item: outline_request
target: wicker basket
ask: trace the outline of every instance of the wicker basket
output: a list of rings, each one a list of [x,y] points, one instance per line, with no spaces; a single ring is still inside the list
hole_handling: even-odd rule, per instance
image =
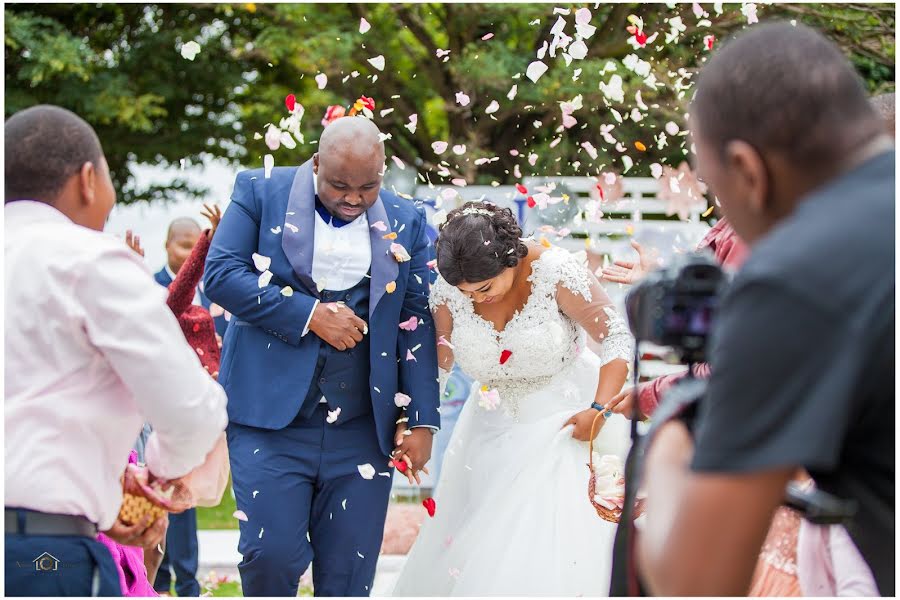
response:
[[[590,471],[590,476],[588,486],[588,496],[599,517],[609,522],[619,523],[622,512],[620,508],[608,509],[595,501],[596,489],[596,475],[593,463],[593,442],[596,430],[596,426],[598,419],[603,418],[603,413],[598,413],[592,423],[589,444],[589,460],[588,467]],[[643,514],[644,506],[644,500],[640,498],[636,500],[633,514],[633,518],[637,518]]]
[[[119,515],[119,520],[128,525],[132,525],[139,522],[144,516],[149,514],[151,518],[149,525],[153,523],[159,518],[163,517],[168,512],[164,508],[154,504],[145,497],[128,493],[124,493]]]

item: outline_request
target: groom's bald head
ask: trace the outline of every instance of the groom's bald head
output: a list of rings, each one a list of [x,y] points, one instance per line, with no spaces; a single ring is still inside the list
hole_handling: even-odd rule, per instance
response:
[[[384,173],[385,152],[379,129],[371,120],[363,117],[343,117],[332,122],[326,127],[319,141],[319,151],[313,156],[314,170],[317,179],[319,199],[332,215],[345,220],[353,220],[374,204],[378,197]]]

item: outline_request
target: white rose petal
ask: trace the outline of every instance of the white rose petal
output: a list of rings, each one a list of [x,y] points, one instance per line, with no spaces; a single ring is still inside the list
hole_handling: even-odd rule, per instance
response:
[[[439,227],[447,221],[448,212],[444,209],[436,211],[432,218],[432,222],[435,227]]]
[[[239,510],[235,510],[232,516],[237,519],[241,521],[247,522],[248,518],[244,511]]]
[[[575,24],[587,24],[591,21],[592,15],[590,9],[586,8],[581,8],[575,11]]]
[[[281,294],[286,297],[290,297],[293,295],[294,291],[290,286],[285,286],[285,287],[281,289]]]
[[[320,90],[326,88],[328,78],[326,74],[320,73],[314,78]]]
[[[530,63],[526,70],[526,75],[531,81],[536,83],[539,78],[548,70],[548,66],[540,61],[535,61]]]
[[[498,102],[495,100],[493,100],[486,109],[485,112],[486,114],[490,114],[494,113],[498,111],[500,107]]]
[[[411,397],[405,394],[399,392],[395,394],[394,400],[397,407],[404,408],[408,406],[411,402]]]
[[[289,149],[297,147],[297,143],[291,134],[286,131],[282,131],[281,134],[281,140],[280,138],[281,143],[284,147]]]
[[[439,155],[446,151],[448,147],[448,143],[444,141],[436,141],[432,143],[432,148],[435,153]]]
[[[270,154],[266,154],[264,157],[264,175],[265,179],[270,178],[272,171],[274,167],[274,157]]]
[[[183,44],[180,50],[181,56],[186,59],[192,61],[195,59],[196,55],[200,53],[201,49],[200,45],[197,42],[192,40],[187,42]]]
[[[258,281],[258,287],[261,288],[268,286],[273,276],[273,275],[270,271],[266,270],[259,276]]]
[[[371,464],[367,463],[357,467],[360,474],[364,479],[371,480],[375,476],[376,472],[374,468]]]
[[[299,229],[298,227],[290,223],[285,223],[285,227],[290,230],[294,233],[298,233]]]
[[[452,149],[453,153],[459,155],[463,155],[466,151],[466,146],[464,145],[455,145]]]
[[[622,155],[622,160],[623,164],[625,167],[623,171],[623,175],[629,171],[633,166],[633,161],[630,156],[625,155],[623,157]]]
[[[517,93],[517,85],[513,85],[509,92],[508,91],[507,97],[509,100],[513,100],[516,97]]]
[[[360,20],[359,31],[360,34],[364,34],[367,32],[371,29],[371,25],[365,18],[361,18]]]
[[[380,55],[373,58],[368,59],[368,62],[376,69],[383,72],[385,65],[385,59],[383,55]]]
[[[271,258],[255,253],[252,254],[252,259],[257,270],[263,272],[269,269],[271,265]]]
[[[658,163],[654,163],[650,166],[652,178],[659,179],[661,176],[663,171],[662,166]]]
[[[670,135],[674,136],[678,134],[679,130],[679,126],[675,123],[670,121],[666,123],[665,128],[666,132]]]
[[[583,40],[577,40],[569,46],[568,51],[569,55],[576,60],[580,60],[585,58],[587,54],[588,50],[587,46]]]
[[[330,424],[335,423],[339,416],[341,412],[341,408],[337,407],[334,411],[328,411],[326,419],[326,422]]]
[[[455,99],[458,104],[463,107],[467,106],[470,102],[470,97],[466,94],[462,92],[457,92],[455,95]]]

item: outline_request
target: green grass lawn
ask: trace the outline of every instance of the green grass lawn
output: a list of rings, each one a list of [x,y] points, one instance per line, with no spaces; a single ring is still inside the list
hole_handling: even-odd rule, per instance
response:
[[[222,500],[218,506],[209,508],[203,507],[197,507],[197,521],[199,530],[206,529],[220,529],[218,530],[238,529],[238,520],[233,517],[236,507],[235,499],[232,495],[231,480],[229,479],[228,485],[223,495]]]

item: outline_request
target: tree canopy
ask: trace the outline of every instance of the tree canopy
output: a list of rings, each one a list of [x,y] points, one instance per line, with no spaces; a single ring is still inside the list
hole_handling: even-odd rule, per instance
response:
[[[685,158],[684,114],[691,95],[692,77],[715,46],[756,19],[793,19],[818,27],[842,47],[874,94],[894,90],[894,6],[887,4],[439,4],[9,4],[5,6],[6,116],[37,103],[53,103],[74,110],[97,128],[122,202],[166,199],[177,189],[201,195],[181,181],[137,190],[130,168],[139,163],[166,165],[192,164],[211,156],[250,166],[262,166],[264,154],[273,154],[276,164],[297,164],[313,153],[327,107],[335,104],[349,109],[361,95],[374,100],[373,118],[386,135],[389,154],[434,182],[461,178],[470,183],[514,183],[529,175],[595,175],[604,169],[649,176],[652,164],[677,164]],[[271,126],[292,131],[286,144],[272,150],[265,137]],[[290,114],[284,100],[291,93],[303,108],[294,112],[294,126],[278,127]],[[184,46],[193,40],[200,48],[191,61]],[[537,60],[548,68],[537,76]]]

